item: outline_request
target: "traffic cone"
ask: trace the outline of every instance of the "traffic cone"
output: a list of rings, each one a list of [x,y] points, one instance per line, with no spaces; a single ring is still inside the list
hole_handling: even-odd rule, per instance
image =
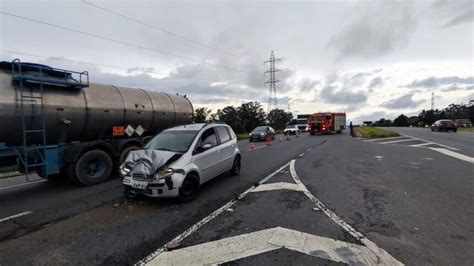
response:
[[[256,150],[255,149],[255,145],[253,141],[251,144],[250,151]]]
[[[270,136],[267,141],[267,146],[271,146],[272,144],[272,139]]]

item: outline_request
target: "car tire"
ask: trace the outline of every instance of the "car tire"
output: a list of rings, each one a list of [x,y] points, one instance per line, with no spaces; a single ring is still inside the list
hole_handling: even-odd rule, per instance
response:
[[[431,132],[434,132],[434,130],[432,126],[431,128]]]
[[[193,201],[198,195],[199,193],[199,189],[200,185],[199,183],[199,179],[196,175],[192,174],[188,174],[181,185],[179,189],[178,201],[182,203]]]
[[[113,164],[112,160],[108,153],[104,151],[100,150],[92,150],[86,152],[80,156],[76,163],[69,166],[69,177],[73,180],[83,185],[87,186],[92,185],[103,182],[109,178],[112,172]]]
[[[126,186],[124,190],[124,195],[129,199],[133,200],[139,198],[140,195],[135,192],[130,186]]]
[[[240,174],[241,164],[241,159],[239,155],[237,155],[234,159],[232,167],[230,171],[229,170],[230,175],[234,176],[238,176]]]
[[[454,129],[453,132],[456,133],[457,131],[457,129]]]

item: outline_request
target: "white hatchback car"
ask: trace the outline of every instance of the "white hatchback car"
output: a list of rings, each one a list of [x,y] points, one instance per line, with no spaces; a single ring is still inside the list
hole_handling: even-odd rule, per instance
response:
[[[211,123],[205,124],[200,123],[179,126],[164,130],[156,136],[141,150],[131,151],[124,162],[120,167],[120,173],[123,178],[122,182],[125,187],[125,192],[128,197],[133,197],[141,194],[151,197],[176,197],[183,202],[191,201],[197,197],[200,185],[227,171],[234,175],[240,175],[241,159],[241,154],[237,144],[237,138],[232,129],[226,124]]]

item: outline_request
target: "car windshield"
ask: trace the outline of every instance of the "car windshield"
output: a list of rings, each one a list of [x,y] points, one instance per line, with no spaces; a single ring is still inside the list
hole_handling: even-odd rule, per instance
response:
[[[253,132],[263,132],[268,128],[264,126],[260,126],[262,127],[258,127],[253,130]]]
[[[163,150],[176,152],[183,153],[187,151],[192,143],[198,132],[193,130],[177,130],[173,131],[164,131],[159,134],[152,139],[145,147],[145,149],[154,150]]]

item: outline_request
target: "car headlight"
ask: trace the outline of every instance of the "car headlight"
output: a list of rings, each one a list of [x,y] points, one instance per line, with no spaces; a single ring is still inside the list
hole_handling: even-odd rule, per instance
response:
[[[121,166],[120,164],[119,171],[122,177],[124,177],[128,175],[130,173],[131,169],[128,165],[124,164],[122,164]]]
[[[252,136],[252,133],[249,133],[249,136]]]
[[[173,169],[171,168],[165,168],[159,171],[155,174],[155,180],[164,179],[171,176],[175,173]]]
[[[262,136],[266,135],[264,133],[260,133],[261,137]]]

